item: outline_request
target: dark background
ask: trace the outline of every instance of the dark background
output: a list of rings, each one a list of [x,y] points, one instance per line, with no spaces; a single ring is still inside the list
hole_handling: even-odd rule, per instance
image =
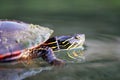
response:
[[[65,34],[72,34],[72,32],[68,32],[62,30],[65,30],[64,29],[55,28],[58,27],[64,26],[68,28],[69,27],[71,28],[76,26],[76,25],[80,27],[81,28],[79,32],[86,33],[91,30],[82,30],[82,28],[87,26],[87,28],[92,29],[96,28],[97,29],[96,32],[101,33],[105,33],[115,35],[119,35],[120,17],[120,1],[118,0],[73,0],[75,1],[71,0],[0,0],[0,18],[3,19],[14,20],[18,20],[35,24],[39,24],[41,25],[50,27],[56,30],[57,30],[56,32],[58,32],[57,35],[63,34],[61,33],[59,33],[61,31],[63,31],[64,33]],[[75,31],[73,30],[73,33],[77,32]],[[106,31],[105,29],[107,29],[107,33]],[[57,29],[61,30],[59,31],[57,31],[59,30]],[[99,30],[100,29],[102,30]]]

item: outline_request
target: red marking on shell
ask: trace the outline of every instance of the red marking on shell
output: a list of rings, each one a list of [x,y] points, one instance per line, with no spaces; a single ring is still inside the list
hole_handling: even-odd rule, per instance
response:
[[[17,56],[21,54],[21,51],[15,51],[11,53],[7,53],[3,55],[4,54],[0,55],[0,60],[3,60],[5,58],[13,57]]]

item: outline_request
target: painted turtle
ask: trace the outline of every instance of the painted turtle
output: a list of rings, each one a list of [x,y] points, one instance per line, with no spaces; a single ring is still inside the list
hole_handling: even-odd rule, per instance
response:
[[[64,36],[57,36],[50,38],[50,37],[53,32],[54,31],[48,28],[39,26],[40,25],[35,25],[22,22],[15,21],[1,20],[0,21],[0,62],[9,62],[23,60],[23,61],[28,59],[32,59],[41,57],[42,59],[46,61],[52,65],[60,65],[65,62],[63,62],[63,61],[55,57],[57,56],[54,55],[54,51],[58,51],[62,49],[71,49],[83,46],[84,40],[85,42],[85,38],[84,34],[79,34]]]

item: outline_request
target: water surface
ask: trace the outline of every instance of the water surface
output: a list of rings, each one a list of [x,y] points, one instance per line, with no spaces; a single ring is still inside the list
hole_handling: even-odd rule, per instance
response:
[[[90,21],[70,18],[71,19],[67,18],[63,19],[52,19],[54,20],[48,19],[39,19],[39,24],[43,26],[46,26],[55,30],[53,36],[60,35],[69,35],[77,33],[84,33],[86,36],[86,43],[85,41],[86,47],[87,45],[85,52],[84,50],[85,61],[80,63],[74,62],[69,62],[69,59],[63,67],[55,67],[51,66],[44,62],[43,63],[45,64],[40,65],[39,58],[36,63],[35,61],[33,64],[27,66],[22,63],[23,64],[15,65],[8,64],[6,65],[1,65],[0,70],[0,76],[1,80],[23,80],[21,79],[28,80],[45,80],[49,79],[54,80],[110,80],[119,80],[120,78],[120,63],[119,65],[120,57],[120,39],[119,34],[120,34],[118,29],[119,29],[118,24],[114,25],[114,23],[102,21],[100,20],[92,20]],[[64,56],[67,53],[65,52],[59,52],[55,54],[59,54]],[[57,56],[60,57],[61,59],[64,57]],[[66,55],[66,59],[67,61],[67,57]]]

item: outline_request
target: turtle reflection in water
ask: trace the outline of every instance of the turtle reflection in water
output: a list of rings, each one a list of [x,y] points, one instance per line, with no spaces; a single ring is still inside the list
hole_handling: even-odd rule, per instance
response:
[[[49,63],[49,64],[54,65],[60,65],[64,63],[64,61],[57,58],[56,57],[54,53],[54,51],[66,50],[70,50],[76,48],[82,47],[84,43],[85,39],[85,35],[83,34],[79,34],[64,36],[57,36],[50,38],[50,37],[53,32],[54,31],[48,28],[42,27],[38,25],[35,25],[22,22],[14,21],[0,20],[0,62],[5,62],[22,61],[20,60],[24,61],[27,60],[41,57],[41,58]],[[74,55],[77,56],[77,54]]]

